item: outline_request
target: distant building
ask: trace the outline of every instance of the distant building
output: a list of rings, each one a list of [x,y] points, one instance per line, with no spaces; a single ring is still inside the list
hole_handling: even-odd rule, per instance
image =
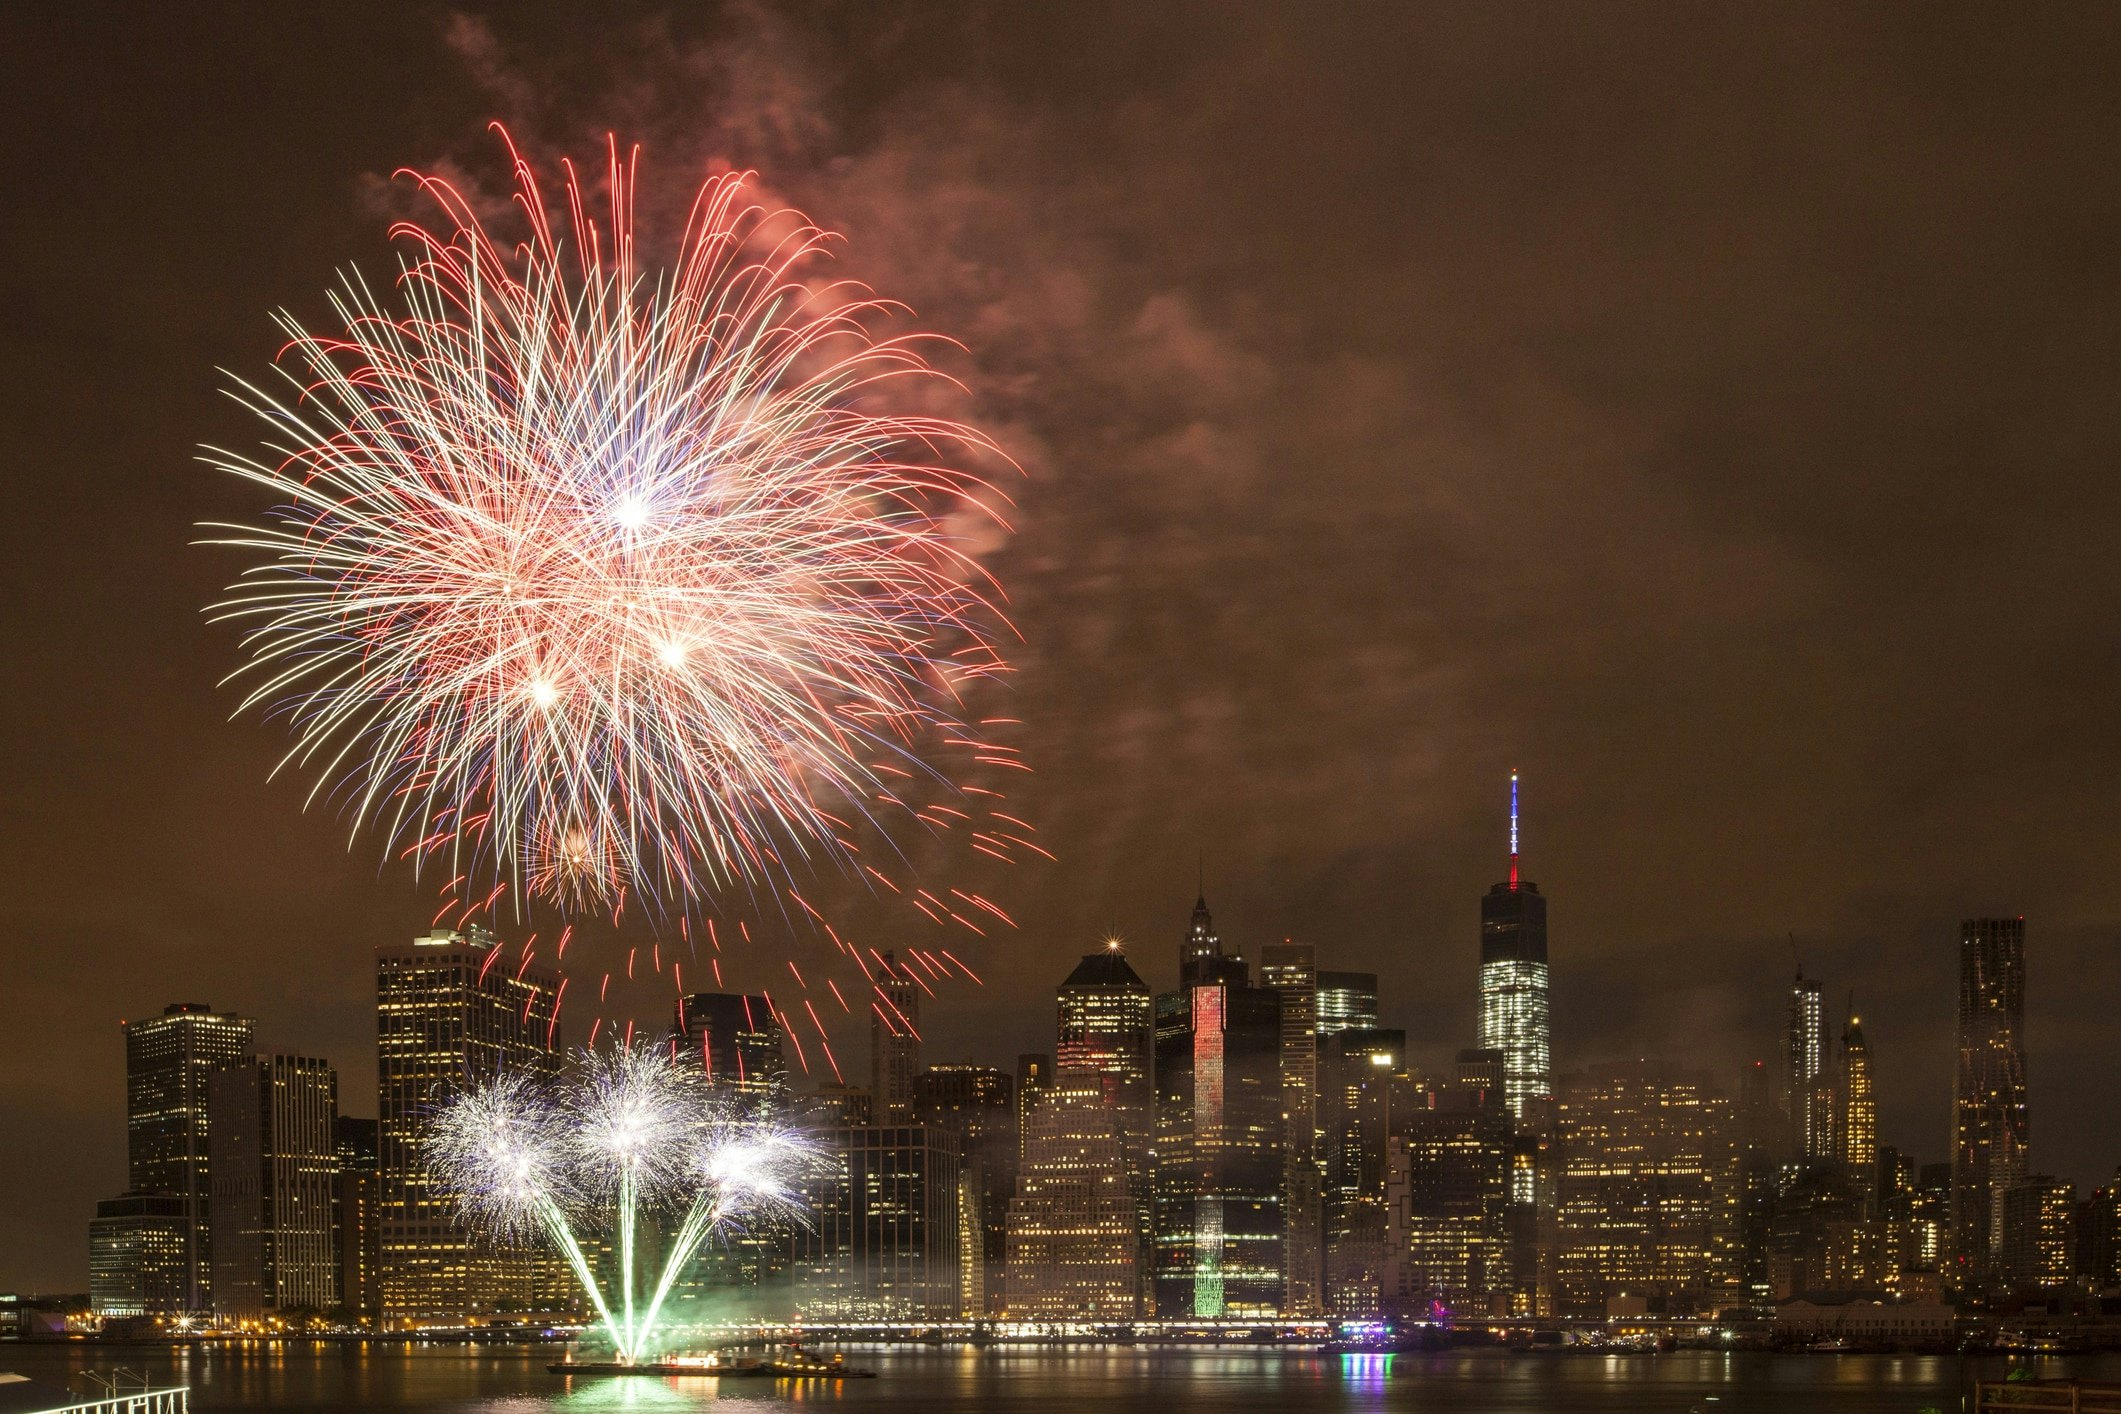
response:
[[[1828,1068],[1828,1041],[1822,985],[1815,979],[1806,979],[1799,968],[1790,991],[1784,1042],[1785,1111],[1792,1127],[1790,1150],[1793,1156],[1807,1165],[1839,1162],[1833,1131],[1834,1090]]]
[[[1515,1285],[1511,1260],[1511,1181],[1516,1137],[1502,1088],[1455,1085],[1428,1090],[1429,1106],[1393,1116],[1387,1156],[1387,1275],[1384,1306],[1407,1317],[1510,1315]]]
[[[187,1312],[192,1282],[189,1260],[191,1248],[191,1206],[185,1197],[171,1193],[129,1193],[99,1202],[90,1226],[90,1302],[95,1315],[118,1318],[163,1315]]]
[[[1053,1061],[1050,1055],[1042,1053],[1022,1053],[1018,1056],[1015,1077],[1015,1101],[1019,1142],[1019,1166],[1025,1161],[1024,1138],[1029,1132],[1029,1115],[1039,1096],[1051,1085],[1053,1078]]]
[[[1003,1305],[1003,1287],[1007,1261],[1006,1222],[1018,1170],[1018,1144],[1012,1080],[1008,1072],[992,1067],[958,1064],[932,1066],[916,1078],[910,1110],[916,1123],[953,1134],[960,1150],[959,1233],[960,1307],[967,1316],[998,1314]]]
[[[253,1319],[294,1308],[322,1311],[339,1306],[339,1251],[334,1225],[336,1160],[337,1082],[332,1066],[320,1059],[276,1054],[218,1072],[210,1083],[214,1308],[223,1319]]]
[[[1150,1159],[1155,1123],[1155,1094],[1152,1081],[1155,1041],[1155,1006],[1150,990],[1128,961],[1117,939],[1083,956],[1056,991],[1056,1042],[1052,1069],[1053,1085],[1078,1088],[1093,1081],[1100,1090],[1121,1143],[1120,1158],[1127,1168],[1125,1189],[1137,1206],[1136,1229],[1137,1253],[1132,1263],[1140,1282],[1138,1301],[1146,1310],[1153,1299],[1149,1282],[1153,1233],[1152,1181]],[[1068,1101],[1070,1109],[1081,1109],[1080,1097]]]
[[[2081,1204],[2078,1215],[2078,1275],[2092,1291],[2121,1290],[2121,1170],[2117,1170],[2114,1180],[2092,1192]]]
[[[2002,1190],[1998,1206],[2000,1229],[1997,1246],[1999,1275],[2006,1281],[2018,1286],[2057,1287],[2069,1284],[2076,1271],[2076,1194],[2073,1184],[2045,1175],[2031,1175],[2017,1181]]]
[[[1393,1125],[1392,1096],[1406,1056],[1403,1030],[1369,1029],[1339,1031],[1326,1038],[1320,1069],[1319,1110],[1322,1135],[1324,1296],[1328,1313],[1342,1319],[1374,1319],[1382,1314],[1389,1278],[1387,1254],[1389,1153],[1388,1142]]]
[[[1729,1106],[1694,1075],[1640,1063],[1605,1067],[1568,1079],[1556,1103],[1556,1136],[1561,1162],[1557,1200],[1556,1302],[1560,1315],[1603,1316],[1616,1298],[1644,1298],[1672,1314],[1710,1313],[1729,1305],[1737,1290],[1732,1250],[1739,1170]]]
[[[1284,1316],[1314,1318],[1324,1314],[1323,1199],[1318,1139],[1319,1007],[1322,997],[1313,946],[1290,942],[1261,949],[1260,984],[1278,994],[1281,1004],[1281,1060],[1284,1178],[1283,1204],[1286,1226]],[[1374,978],[1369,1009],[1375,1011]]]
[[[1506,1102],[1518,1124],[1536,1121],[1552,1093],[1547,936],[1547,902],[1534,884],[1520,878],[1518,776],[1511,772],[1509,877],[1492,888],[1481,902],[1481,941],[1479,1047],[1504,1053]]]
[[[1092,1072],[1074,1071],[1040,1091],[1024,1118],[1022,1169],[1008,1212],[1006,1309],[1012,1318],[1132,1320],[1141,1314],[1144,1253],[1140,1227],[1144,1197],[1132,1188],[1139,1170],[1129,1160],[1129,1141],[1114,1098],[1114,1087]]]
[[[1283,1190],[1280,997],[1273,990],[1251,986],[1242,956],[1223,951],[1203,897],[1197,901],[1181,952],[1181,989],[1156,998],[1155,1068],[1154,1281],[1156,1315],[1168,1318],[1242,1318],[1277,1314],[1283,1297]]]
[[[960,1315],[960,1158],[955,1135],[930,1126],[885,1124],[824,1130],[816,1136],[824,1154],[823,1169],[805,1183],[808,1220],[793,1233],[792,1277],[799,1314],[808,1321],[909,1320],[953,1319]]]
[[[1878,1157],[1877,1114],[1871,1051],[1863,1032],[1860,1018],[1851,1011],[1844,1027],[1842,1037],[1841,1113],[1838,1127],[1841,1146],[1841,1161],[1853,1179],[1866,1188],[1872,1186]]]
[[[144,1314],[202,1313],[212,1308],[211,1187],[208,1117],[208,1085],[214,1072],[251,1059],[252,1025],[246,1018],[217,1012],[205,1003],[180,1003],[167,1006],[159,1017],[126,1024],[128,1151],[128,1191],[133,1194],[162,1193],[178,1195],[186,1203],[187,1243],[184,1289],[180,1304],[170,1311]]]
[[[1952,1157],[1952,1257],[1958,1282],[1977,1286],[1995,1273],[2001,1254],[1997,1219],[2003,1191],[2026,1175],[2029,1129],[2024,1042],[2025,924],[2022,918],[1968,919],[1961,924],[1959,951],[1958,1057],[1954,1096],[1954,1143]]]
[[[337,1239],[339,1305],[351,1320],[371,1327],[380,1321],[380,1251],[378,1121],[340,1116],[335,1129],[335,1180],[334,1223]]]
[[[871,977],[871,1092],[873,1117],[878,1124],[903,1123],[909,1116],[914,1080],[921,1070],[919,1022],[920,987],[909,965],[899,965],[894,952],[886,951],[879,956]]]
[[[1786,1301],[1808,1293],[1876,1290],[1886,1286],[1892,1275],[1885,1261],[1870,1194],[1856,1186],[1839,1168],[1821,1165],[1804,1169],[1785,1186],[1776,1201],[1769,1227],[1767,1249],[1770,1288],[1774,1300]]]
[[[699,992],[680,997],[676,1003],[673,1035],[681,1055],[700,1064],[710,1083],[740,1095],[760,1098],[774,1095],[785,1086],[788,1076],[783,1024],[769,999],[763,995]]]
[[[474,926],[461,933],[446,929],[377,949],[378,1031],[380,1300],[384,1323],[395,1329],[482,1323],[498,1312],[536,1311],[560,1291],[553,1264],[535,1248],[503,1246],[469,1230],[458,1218],[454,1198],[432,1179],[420,1154],[426,1119],[462,1089],[507,1071],[551,1079],[559,1066],[558,983],[551,975],[506,954],[493,934]]]
[[[1375,1029],[1380,1025],[1378,976],[1373,973],[1327,970],[1316,973],[1315,1032],[1321,1039],[1340,1031]]]

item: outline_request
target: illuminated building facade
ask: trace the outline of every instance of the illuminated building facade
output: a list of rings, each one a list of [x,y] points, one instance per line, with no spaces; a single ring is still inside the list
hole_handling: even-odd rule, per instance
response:
[[[1480,976],[1479,1048],[1503,1052],[1505,1060],[1505,1093],[1510,1112],[1519,1124],[1536,1121],[1552,1090],[1547,933],[1547,902],[1533,883],[1521,879],[1517,773],[1511,775],[1509,876],[1506,882],[1495,885],[1481,901],[1482,946]]]
[[[2004,1280],[2018,1286],[2053,1287],[2068,1285],[2076,1271],[2076,1194],[2073,1184],[2045,1175],[2031,1175],[2004,1187],[1997,1206],[2000,1229],[1997,1249],[1999,1273]]]
[[[1560,1156],[1556,1210],[1555,1292],[1558,1315],[1603,1317],[1619,1299],[1646,1298],[1674,1314],[1712,1313],[1729,1304],[1736,1288],[1732,1246],[1738,1186],[1738,1165],[1729,1104],[1713,1095],[1699,1077],[1647,1064],[1610,1066],[1568,1080],[1557,1099],[1555,1137]]]
[[[1025,1161],[1024,1138],[1029,1132],[1029,1115],[1039,1096],[1051,1085],[1053,1078],[1053,1061],[1050,1055],[1042,1053],[1020,1053],[1017,1059],[1015,1078],[1015,1102],[1019,1143],[1019,1166]]]
[[[1273,990],[1249,986],[1243,958],[1223,952],[1203,899],[1197,903],[1181,953],[1181,989],[1155,999],[1154,1305],[1158,1317],[1216,1319],[1274,1315],[1283,1299],[1284,1259],[1280,998]]]
[[[370,1326],[380,1321],[378,1128],[376,1120],[341,1116],[335,1127],[335,1219],[340,1305],[353,1320]]]
[[[2078,1217],[2078,1273],[2091,1290],[2105,1292],[2121,1288],[2121,1169],[2117,1171],[2112,1181],[2092,1192],[2080,1206]]]
[[[1379,992],[1377,974],[1347,971],[1321,971],[1316,974],[1315,1031],[1321,1038],[1340,1031],[1374,1029],[1379,1026]]]
[[[1805,978],[1799,969],[1789,995],[1784,1041],[1785,1107],[1791,1127],[1791,1153],[1806,1165],[1838,1162],[1840,1158],[1834,1136],[1834,1089],[1828,1067],[1828,1036],[1821,983]]]
[[[1259,980],[1280,997],[1284,1180],[1283,1205],[1286,1226],[1284,1316],[1316,1318],[1323,1310],[1322,1171],[1319,1160],[1318,1098],[1321,988],[1313,946],[1294,942],[1262,948]],[[1370,1011],[1375,1011],[1373,978]]]
[[[90,1227],[90,1308],[101,1317],[131,1317],[180,1314],[190,1309],[191,1208],[184,1196],[172,1193],[128,1193],[98,1202]]]
[[[2026,1175],[2029,1127],[2024,1046],[2025,929],[2024,918],[1968,919],[1961,925],[1958,1001],[1958,1051],[1954,1098],[1954,1143],[1952,1157],[1952,1257],[1956,1279],[1975,1285],[1994,1272],[2000,1240],[1996,1217],[2003,1191]]]
[[[825,1158],[820,1171],[805,1181],[808,1220],[793,1230],[793,1289],[800,1316],[811,1321],[954,1319],[961,1314],[959,1273],[961,1181],[957,1137],[930,1126],[886,1124],[824,1130],[816,1136]]]
[[[1842,1162],[1854,1181],[1866,1185],[1873,1184],[1878,1160],[1877,1111],[1871,1051],[1862,1029],[1860,1018],[1851,1012],[1841,1038],[1842,1051],[1839,1136]]]
[[[961,1310],[968,1316],[998,1314],[1003,1302],[1003,1281],[1007,1263],[1006,1222],[1018,1170],[1018,1141],[1011,1075],[997,1068],[965,1064],[932,1066],[916,1078],[911,1108],[916,1123],[949,1132],[956,1138],[960,1154],[959,1273]]]
[[[293,1307],[329,1309],[340,1305],[338,1241],[334,1226],[337,1168],[337,1081],[332,1067],[321,1059],[275,1054],[217,1072],[210,1084],[214,1310],[224,1320],[254,1319]]]
[[[1151,1077],[1155,1044],[1155,1005],[1149,988],[1132,967],[1116,939],[1083,957],[1057,990],[1054,1084],[1078,1086],[1094,1080],[1102,1091],[1121,1140],[1121,1161],[1127,1166],[1126,1189],[1137,1206],[1136,1230],[1138,1250],[1133,1266],[1142,1285],[1137,1299],[1145,1306],[1152,1300],[1148,1282],[1153,1236],[1152,1182],[1150,1168],[1155,1100]]]
[[[214,1073],[252,1058],[252,1029],[248,1019],[217,1012],[208,1004],[183,1003],[167,1006],[159,1017],[124,1025],[127,1065],[128,1192],[176,1194],[186,1204],[187,1224],[184,1293],[180,1304],[170,1314],[211,1310],[211,1194],[209,1115],[209,1084]]]
[[[882,952],[871,975],[871,1089],[873,1120],[879,1124],[903,1123],[909,1116],[914,1081],[921,1069],[921,1040],[919,1032],[919,988],[909,968],[899,965],[894,952]]]
[[[1454,1086],[1429,1092],[1429,1106],[1394,1115],[1387,1156],[1387,1251],[1386,1310],[1414,1317],[1482,1317],[1511,1313],[1515,1285],[1511,1260],[1512,1170],[1515,1162],[1516,1128],[1500,1092]]]
[[[1142,1195],[1131,1187],[1138,1169],[1129,1161],[1129,1142],[1109,1083],[1093,1073],[1071,1072],[1040,1092],[1024,1119],[1022,1170],[1008,1210],[1006,1310],[1013,1319],[1066,1318],[1129,1320],[1141,1315],[1144,1253],[1141,1241]]]
[[[1374,1319],[1381,1315],[1389,1278],[1386,1247],[1388,1234],[1387,1189],[1394,1092],[1399,1086],[1405,1051],[1405,1032],[1381,1029],[1339,1031],[1326,1038],[1320,1068],[1319,1109],[1323,1166],[1322,1238],[1326,1311],[1341,1319]]]
[[[397,1329],[481,1323],[498,1312],[540,1310],[559,1289],[553,1265],[534,1248],[499,1245],[475,1234],[459,1220],[453,1199],[430,1176],[420,1154],[424,1119],[464,1087],[510,1071],[548,1080],[558,1074],[560,1037],[556,1008],[558,983],[523,957],[509,957],[493,934],[475,926],[461,933],[447,929],[377,949],[378,1035],[379,1284],[384,1324]]]
[[[675,1005],[673,1032],[681,1056],[697,1060],[713,1085],[744,1096],[763,1098],[777,1094],[785,1085],[788,1077],[784,1030],[778,1013],[766,996],[702,992],[680,997]]]

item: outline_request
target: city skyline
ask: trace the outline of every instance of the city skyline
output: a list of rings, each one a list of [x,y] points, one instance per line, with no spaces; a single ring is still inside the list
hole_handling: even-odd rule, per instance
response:
[[[2004,27],[1962,13],[1520,14],[1359,4],[1323,21],[1235,5],[1217,26],[1064,2],[1002,17],[979,5],[881,5],[843,16],[708,6],[669,21],[621,6],[590,53],[557,7],[408,17],[355,104],[323,100],[379,35],[360,15],[142,12],[115,46],[105,15],[9,15],[26,130],[64,129],[22,159],[50,220],[10,231],[0,430],[23,534],[7,616],[4,791],[10,1023],[0,1105],[0,1147],[0,1284],[79,1287],[84,1225],[125,1186],[118,1026],[193,999],[257,1020],[256,1051],[329,1060],[348,1114],[372,1114],[371,949],[432,927],[440,900],[291,778],[267,781],[285,739],[215,686],[237,650],[197,614],[233,570],[188,527],[259,509],[190,463],[199,442],[238,443],[214,368],[259,369],[280,345],[271,310],[314,318],[335,269],[387,272],[394,169],[456,170],[483,193],[505,187],[484,123],[501,117],[540,163],[640,140],[647,192],[679,188],[725,157],[847,235],[846,267],[963,344],[950,365],[1024,470],[1011,534],[980,544],[1024,639],[994,714],[1022,720],[1029,772],[1008,789],[1056,859],[951,877],[1018,920],[964,949],[984,988],[959,980],[920,1001],[924,1059],[999,1065],[1045,1041],[1052,982],[1115,926],[1152,992],[1167,991],[1200,855],[1218,929],[1251,960],[1289,939],[1321,970],[1377,974],[1386,1026],[1432,1071],[1474,1042],[1479,902],[1506,868],[1500,783],[1525,770],[1525,873],[1549,899],[1554,1071],[1646,1054],[1702,1067],[1730,1087],[1744,1062],[1776,1058],[1793,962],[1822,983],[1829,1046],[1854,991],[1877,1099],[1879,1143],[1937,1162],[1950,1126],[1961,919],[2025,917],[2033,1168],[2090,1186],[2111,1172],[2119,905],[2105,887],[2121,753],[2108,727],[2121,673],[2101,650],[2120,557],[2102,554],[2121,433],[2102,353],[2121,306],[2096,236],[2112,217],[2105,97],[2121,34],[2088,13],[2045,12]],[[694,954],[635,912],[570,944],[571,1007],[660,941],[700,992]],[[816,902],[848,936],[881,950],[913,944],[829,870]],[[607,1010],[663,1026],[679,989],[645,962]],[[782,995],[772,938],[725,965],[729,992]],[[860,1018],[834,1035],[850,1082],[868,1074]],[[501,917],[503,937],[552,936],[546,919]]]

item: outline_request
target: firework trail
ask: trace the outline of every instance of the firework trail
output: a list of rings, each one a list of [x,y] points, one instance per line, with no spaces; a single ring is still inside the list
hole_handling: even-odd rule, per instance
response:
[[[231,393],[266,424],[262,454],[207,448],[207,462],[269,489],[282,502],[269,524],[213,527],[254,561],[213,612],[244,627],[243,709],[286,716],[295,738],[286,759],[399,853],[446,862],[458,895],[476,904],[522,888],[577,914],[634,896],[676,913],[734,883],[778,897],[802,865],[822,857],[859,876],[854,830],[963,829],[969,847],[1003,858],[1028,845],[1009,818],[942,817],[916,796],[950,789],[928,758],[944,746],[997,768],[1021,765],[956,708],[966,687],[1005,668],[991,638],[999,594],[972,559],[967,537],[1004,497],[953,461],[1007,463],[976,429],[912,410],[932,372],[915,340],[877,332],[895,306],[818,270],[832,237],[797,214],[755,201],[744,174],[717,176],[699,189],[673,263],[651,271],[633,233],[634,165],[612,144],[601,196],[568,165],[555,203],[516,157],[518,240],[497,237],[448,181],[414,174],[438,216],[394,231],[409,246],[391,299],[350,273],[333,296],[338,332],[315,333],[285,314],[279,390],[238,379]]]
[[[677,1060],[667,1046],[651,1044],[578,1052],[561,1083],[543,1090],[521,1075],[504,1075],[451,1099],[432,1119],[424,1145],[429,1168],[473,1225],[506,1240],[541,1234],[559,1251],[607,1329],[621,1362],[632,1363],[653,1351],[664,1301],[682,1271],[710,1238],[804,1215],[797,1182],[817,1163],[817,1151],[801,1135],[706,1083],[703,1073]],[[680,1215],[660,1268],[645,1289],[636,1270],[636,1244],[643,1213]],[[576,1235],[584,1223],[608,1219],[619,1250],[616,1292],[599,1280]]]

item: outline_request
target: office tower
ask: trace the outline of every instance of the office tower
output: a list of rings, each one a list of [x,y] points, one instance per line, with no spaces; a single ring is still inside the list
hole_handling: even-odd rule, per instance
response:
[[[1008,1207],[1006,1309],[1012,1319],[1078,1319],[1129,1320],[1141,1315],[1146,1254],[1141,1241],[1141,1216],[1147,1198],[1133,1186],[1139,1173],[1111,1086],[1092,1072],[1075,1070],[1041,1089],[1023,1116],[1021,1168],[1016,1192]]]
[[[2077,1270],[2079,1276],[2091,1290],[2103,1292],[2121,1288],[2121,1170],[2117,1170],[2113,1180],[2092,1192],[2080,1206],[2077,1218],[2078,1249]]]
[[[1738,1191],[1734,1244],[1738,1301],[1757,1308],[1772,1304],[1773,1291],[1769,1259],[1770,1228],[1781,1186],[1782,1160],[1788,1145],[1789,1121],[1778,1094],[1778,1078],[1766,1061],[1754,1060],[1741,1070],[1734,1121],[1739,1155]]]
[[[794,1292],[801,1317],[813,1321],[956,1319],[960,1314],[960,1158],[955,1135],[930,1126],[886,1124],[827,1129],[816,1134],[823,1162],[804,1182],[807,1221],[796,1226],[792,1243]]]
[[[1154,1093],[1151,1081],[1155,1040],[1155,1006],[1150,990],[1130,965],[1117,939],[1083,956],[1056,992],[1056,1043],[1052,1071],[1055,1085],[1095,1082],[1103,1091],[1120,1136],[1122,1160],[1127,1164],[1126,1190],[1136,1203],[1138,1253],[1132,1266],[1142,1284],[1138,1297],[1145,1306],[1152,1299],[1148,1283],[1153,1218],[1150,1155],[1154,1125]]]
[[[1318,1104],[1323,1166],[1322,1238],[1324,1299],[1329,1313],[1341,1319],[1374,1319],[1380,1315],[1388,1277],[1386,1257],[1388,1163],[1393,1091],[1405,1057],[1405,1033],[1396,1029],[1345,1030],[1326,1037],[1321,1057]]]
[[[963,1064],[933,1066],[916,1077],[910,1108],[914,1122],[954,1135],[960,1152],[959,1280],[961,1309],[968,1318],[998,1313],[1003,1301],[1003,1280],[1007,1264],[1006,1221],[1018,1168],[1018,1142],[1011,1075],[997,1068]]]
[[[1015,1098],[1019,1144],[1019,1165],[1025,1161],[1024,1138],[1029,1132],[1030,1114],[1038,1098],[1052,1083],[1053,1062],[1051,1056],[1041,1053],[1020,1053],[1017,1060],[1015,1083]]]
[[[873,1119],[879,1124],[902,1123],[908,1115],[913,1083],[920,1070],[919,997],[921,989],[909,967],[900,967],[892,951],[881,953],[871,979],[871,1088]]]
[[[351,1320],[372,1327],[380,1319],[378,1271],[380,1260],[378,1126],[377,1120],[340,1116],[335,1129],[335,1226],[337,1237],[339,1304]]]
[[[1978,1284],[1991,1273],[1999,1253],[1995,1217],[2002,1191],[2026,1175],[2029,1131],[2024,1043],[2025,926],[2022,918],[1964,920],[1959,943],[1958,1055],[1955,1085],[1952,1218],[1954,1275],[1961,1284]]]
[[[712,1084],[737,1095],[759,1100],[776,1095],[785,1085],[788,1075],[782,1020],[766,996],[702,992],[680,997],[676,1003],[673,1033],[680,1055],[698,1061]]]
[[[1277,1314],[1283,1294],[1281,1030],[1279,994],[1249,985],[1243,958],[1223,952],[1203,900],[1197,903],[1182,953],[1182,988],[1155,1000],[1154,1294],[1156,1315],[1167,1318],[1242,1318]]]
[[[332,1066],[320,1059],[275,1054],[217,1072],[209,1084],[214,1309],[223,1319],[255,1319],[290,1308],[328,1309],[339,1305],[338,1248],[333,1225],[336,1169],[337,1082]]]
[[[1506,1067],[1506,1093],[1512,1116],[1521,1124],[1536,1122],[1552,1090],[1547,937],[1547,902],[1533,883],[1521,879],[1517,772],[1511,772],[1509,876],[1506,882],[1495,885],[1482,900],[1479,1047],[1504,1052]]]
[[[2000,1229],[1996,1246],[1999,1274],[2006,1281],[2018,1286],[2055,1287],[2068,1285],[2076,1271],[2076,1196],[2074,1185],[2047,1175],[2030,1175],[2007,1185],[2001,1192],[1997,1207]]]
[[[1321,1038],[1343,1030],[1375,1029],[1380,1025],[1377,974],[1346,971],[1321,971],[1316,974],[1315,1030]]]
[[[1800,967],[1793,982],[1789,998],[1784,1043],[1785,1106],[1792,1127],[1790,1149],[1796,1160],[1808,1165],[1839,1161],[1832,1135],[1833,1090],[1828,1070],[1828,1043],[1821,983],[1804,978]]]
[[[107,1318],[182,1314],[190,1309],[191,1205],[181,1194],[132,1192],[98,1202],[90,1227],[90,1296],[93,1313]]]
[[[471,1231],[459,1219],[453,1197],[434,1182],[421,1157],[420,1141],[426,1118],[464,1087],[509,1072],[549,1081],[559,1070],[558,982],[523,959],[510,958],[492,933],[474,926],[461,933],[447,929],[377,948],[380,1277],[382,1319],[392,1329],[481,1323],[497,1311],[536,1310],[552,1292],[551,1265],[531,1246],[503,1246]]]
[[[203,1312],[211,1308],[211,1189],[208,1118],[208,1086],[211,1075],[225,1067],[249,1060],[252,1053],[251,1023],[245,1018],[216,1012],[206,1003],[180,1003],[167,1006],[159,1017],[125,1024],[128,1113],[128,1191],[133,1194],[166,1193],[184,1198],[188,1223],[185,1284],[180,1312]]]
[[[1278,994],[1281,1006],[1281,1066],[1284,1161],[1283,1205],[1286,1225],[1284,1315],[1309,1319],[1323,1314],[1322,1176],[1318,1148],[1318,1061],[1321,993],[1313,946],[1288,942],[1261,950],[1260,984]]]
[[[1732,1246],[1738,1183],[1732,1112],[1698,1077],[1645,1063],[1605,1067],[1567,1079],[1556,1102],[1556,1140],[1561,1156],[1557,1201],[1556,1302],[1560,1315],[1604,1317],[1630,1300],[1648,1300],[1674,1315],[1710,1313],[1722,1309],[1736,1293]]]
[[[1952,1225],[1953,1163],[1945,1162],[1920,1165],[1910,1203],[1918,1237],[1926,1256],[1924,1265],[1941,1272],[1951,1263],[1953,1234]]]
[[[793,1097],[790,1103],[794,1116],[809,1128],[828,1128],[868,1125],[873,1119],[872,1097],[866,1088],[836,1082],[820,1082],[812,1092]]]
[[[1412,1314],[1473,1318],[1512,1314],[1515,1283],[1511,1259],[1512,1176],[1517,1138],[1502,1088],[1478,1074],[1472,1084],[1456,1083],[1427,1091],[1427,1104],[1393,1113],[1387,1146],[1385,1307]]]
[[[1858,1016],[1852,1008],[1841,1038],[1842,1053],[1839,1136],[1842,1149],[1841,1160],[1858,1185],[1874,1189],[1877,1160],[1877,1117],[1871,1053]]]

